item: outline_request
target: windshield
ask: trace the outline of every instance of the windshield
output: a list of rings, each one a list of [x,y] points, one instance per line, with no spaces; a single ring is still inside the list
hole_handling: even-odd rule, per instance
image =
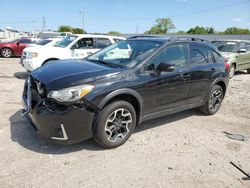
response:
[[[219,41],[215,41],[211,43],[217,47],[219,51],[224,52],[229,52],[233,53],[237,52],[238,47],[238,43],[234,42]]]
[[[35,44],[38,45],[42,45],[43,46],[51,42],[53,40],[43,39],[41,40],[40,40]]]
[[[102,50],[87,58],[87,60],[102,63],[113,66],[125,67],[130,68],[140,63],[148,57],[156,49],[163,43],[159,42],[152,41],[134,40],[125,40],[120,42],[119,42],[112,45]]]
[[[76,36],[68,36],[66,37],[60,41],[55,44],[54,46],[59,47],[65,48],[66,47],[71,43],[78,37]]]

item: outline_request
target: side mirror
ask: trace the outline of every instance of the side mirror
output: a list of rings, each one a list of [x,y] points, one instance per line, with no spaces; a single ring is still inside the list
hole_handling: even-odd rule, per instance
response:
[[[159,70],[163,72],[171,72],[175,70],[175,65],[174,64],[170,64],[163,62],[161,62],[158,67]]]
[[[240,53],[246,53],[246,49],[242,48],[237,52]]]
[[[18,46],[19,46],[20,42],[19,41],[15,44]]]

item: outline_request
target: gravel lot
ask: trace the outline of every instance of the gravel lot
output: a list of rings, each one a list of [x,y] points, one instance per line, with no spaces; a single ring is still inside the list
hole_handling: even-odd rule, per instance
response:
[[[241,179],[245,176],[229,163],[232,161],[243,168],[246,172],[250,173],[250,140],[243,142],[227,138],[223,132],[237,133],[250,136],[250,76],[243,72],[238,73],[230,82],[230,86],[220,111],[215,116],[205,116],[196,110],[191,110],[162,118],[149,121],[137,127],[136,132],[125,145],[116,149],[104,150],[97,145],[92,139],[70,146],[66,146],[51,144],[37,137],[35,133],[26,120],[20,117],[22,106],[20,101],[24,80],[27,75],[19,63],[19,58],[6,59],[0,58],[0,155],[0,187],[109,187],[235,187],[250,187],[250,180]]]

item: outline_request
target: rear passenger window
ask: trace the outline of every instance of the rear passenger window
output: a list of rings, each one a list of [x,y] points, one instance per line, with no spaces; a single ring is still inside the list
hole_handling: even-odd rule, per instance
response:
[[[107,46],[111,45],[111,41],[107,38],[96,38],[95,41],[95,47],[98,48],[102,49],[103,48],[107,47]]]
[[[191,64],[206,64],[207,62],[205,55],[198,49],[192,49],[191,56]]]
[[[216,52],[212,50],[212,52],[216,63],[217,61],[217,63],[220,62],[222,59],[222,57]]]

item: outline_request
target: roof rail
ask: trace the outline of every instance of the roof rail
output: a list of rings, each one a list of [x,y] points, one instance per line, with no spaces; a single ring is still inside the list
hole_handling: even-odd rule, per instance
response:
[[[176,36],[172,37],[171,36],[170,41],[179,40],[183,40],[198,41],[211,43],[209,41],[204,39],[192,37],[177,37],[179,36],[175,37]]]
[[[126,39],[140,38],[155,38],[159,36],[149,35],[136,35],[134,36],[129,37]]]

